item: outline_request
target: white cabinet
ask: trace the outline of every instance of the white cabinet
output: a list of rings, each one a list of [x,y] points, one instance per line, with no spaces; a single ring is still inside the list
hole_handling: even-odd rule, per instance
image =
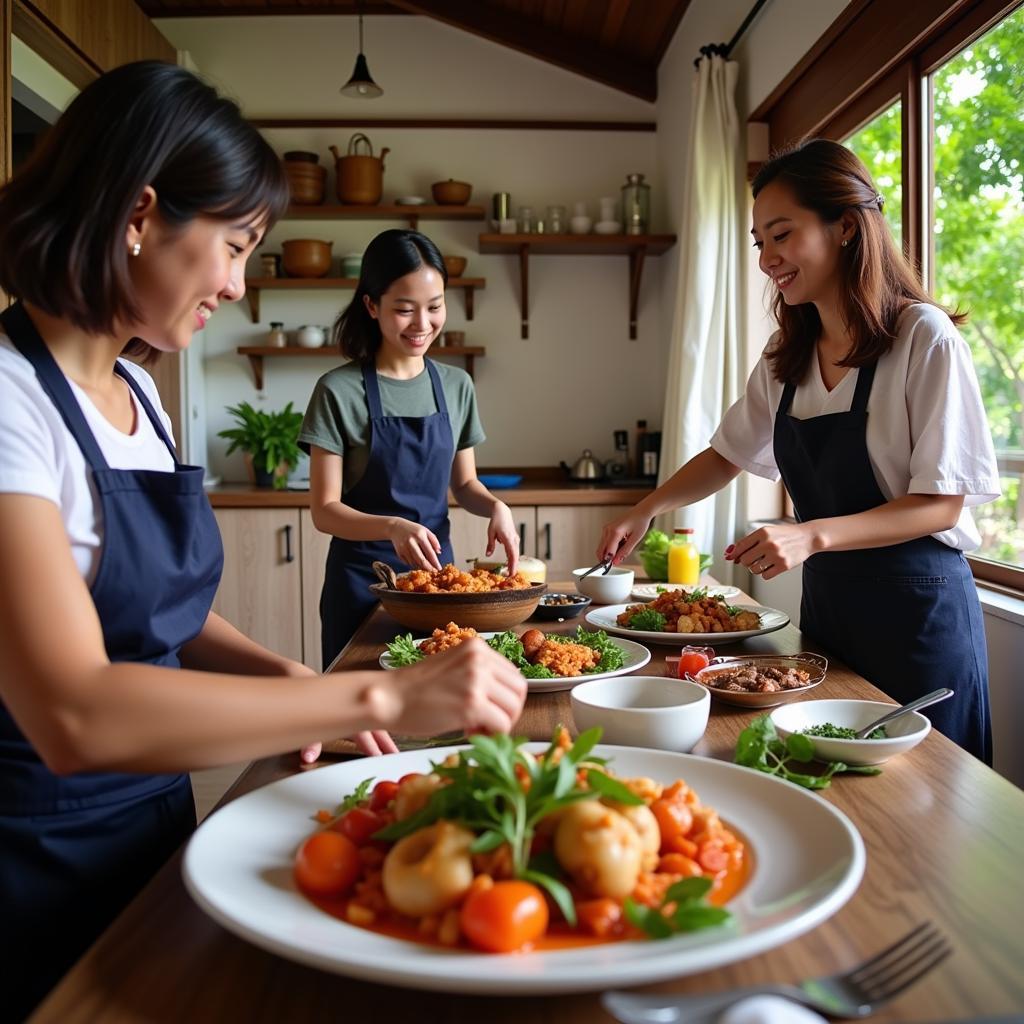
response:
[[[456,566],[462,569],[467,568],[467,563],[473,559],[485,556],[488,520],[470,513],[463,508],[449,506],[450,538]],[[520,554],[535,555],[536,506],[509,506],[520,535]],[[494,556],[500,559],[505,550],[498,544]]]
[[[604,525],[624,513],[631,506],[625,505],[574,505],[570,506],[542,505],[536,508],[537,556],[548,563],[548,580],[571,580],[572,569],[593,565],[596,560],[595,554]]]
[[[326,559],[332,536],[318,531],[313,523],[310,509],[301,509],[300,514],[300,529],[303,659],[306,665],[318,671],[322,670],[321,659],[321,624],[319,610],[319,603],[325,575]]]

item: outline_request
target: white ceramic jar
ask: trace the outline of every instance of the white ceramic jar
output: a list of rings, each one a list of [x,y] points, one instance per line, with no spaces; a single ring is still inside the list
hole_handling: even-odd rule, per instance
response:
[[[326,339],[324,329],[321,327],[313,325],[302,325],[296,332],[296,341],[299,346],[306,348],[317,348],[323,346]]]

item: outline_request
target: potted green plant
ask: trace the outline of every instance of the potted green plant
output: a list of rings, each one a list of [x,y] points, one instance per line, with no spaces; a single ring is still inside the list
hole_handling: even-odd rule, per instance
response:
[[[298,436],[303,417],[301,413],[294,411],[291,402],[278,412],[263,412],[244,401],[226,410],[237,420],[238,426],[219,431],[217,436],[230,440],[228,456],[239,448],[250,456],[257,486],[281,489],[286,486],[288,473],[298,463],[301,453],[298,443]]]

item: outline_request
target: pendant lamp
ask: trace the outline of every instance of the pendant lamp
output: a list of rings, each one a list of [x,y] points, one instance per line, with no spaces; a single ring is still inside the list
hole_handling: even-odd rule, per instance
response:
[[[369,71],[367,62],[363,52],[363,15],[359,14],[359,51],[352,74],[349,80],[340,90],[341,94],[349,97],[366,99],[380,97],[383,92],[382,88],[375,83]]]

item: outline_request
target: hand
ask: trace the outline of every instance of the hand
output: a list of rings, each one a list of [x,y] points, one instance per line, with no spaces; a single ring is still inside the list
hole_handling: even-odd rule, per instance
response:
[[[430,736],[457,729],[466,732],[507,733],[519,718],[527,692],[526,679],[514,665],[478,639],[471,639],[441,654],[429,656],[415,665],[380,674],[382,678],[365,693],[374,715],[387,723],[393,731],[411,735]]]
[[[624,516],[609,523],[604,526],[600,543],[595,554],[599,560],[611,559],[614,565],[621,564],[637,545],[650,527],[653,517],[639,510],[639,506],[632,509]]]
[[[406,564],[414,568],[429,570],[442,568],[438,557],[442,548],[436,536],[424,526],[401,518],[396,518],[391,521],[388,537],[398,557]]]
[[[793,524],[780,524],[763,527],[746,536],[725,550],[725,558],[743,566],[751,572],[769,580],[802,563],[814,552],[812,535],[806,523]]]
[[[486,556],[490,557],[494,552],[496,543],[500,543],[506,551],[508,571],[509,576],[513,575],[518,568],[520,538],[510,510],[504,502],[496,502],[489,521],[487,536]]]

